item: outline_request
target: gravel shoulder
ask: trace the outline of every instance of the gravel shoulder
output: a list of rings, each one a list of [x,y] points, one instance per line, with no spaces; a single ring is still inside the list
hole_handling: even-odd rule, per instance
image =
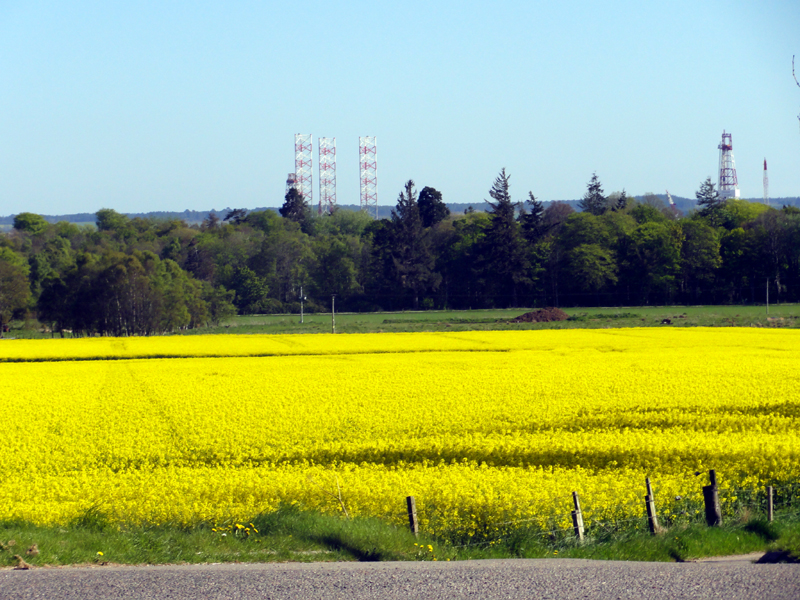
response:
[[[567,559],[453,561],[449,562],[314,563],[250,564],[38,569],[27,571],[0,571],[0,599],[58,598],[68,600],[169,598],[175,600],[195,598],[342,599],[378,599],[387,600],[412,598],[418,600],[474,598],[497,599],[539,598],[546,599],[654,598],[731,599],[797,599],[800,595],[800,566],[788,564],[754,564],[751,560],[726,560],[678,564]]]

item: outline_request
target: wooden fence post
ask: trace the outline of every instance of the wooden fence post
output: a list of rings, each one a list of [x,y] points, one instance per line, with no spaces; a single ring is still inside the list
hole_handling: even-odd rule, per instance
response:
[[[649,476],[646,480],[647,495],[645,496],[649,530],[651,534],[655,535],[658,530],[658,522],[653,493]]]
[[[773,521],[773,486],[767,486],[767,503],[768,521],[771,522]]]
[[[414,496],[409,496],[406,498],[407,504],[407,508],[410,528],[412,533],[416,536],[418,536],[418,525],[416,509],[415,500]]]
[[[575,534],[578,541],[583,541],[584,537],[584,526],[579,499],[577,492],[573,491],[572,495],[573,495],[574,510],[571,512]]]
[[[722,518],[717,486],[716,474],[715,470],[709,470],[710,485],[703,487],[703,493],[705,508],[705,515],[706,521],[709,526],[718,526],[722,524]]]

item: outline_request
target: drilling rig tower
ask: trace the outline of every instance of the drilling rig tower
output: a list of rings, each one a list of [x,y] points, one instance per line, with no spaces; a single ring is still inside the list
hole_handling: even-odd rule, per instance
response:
[[[740,194],[736,172],[735,163],[732,148],[732,135],[723,131],[722,137],[722,141],[718,147],[720,151],[718,190],[720,199],[724,200],[730,198],[739,198]]]

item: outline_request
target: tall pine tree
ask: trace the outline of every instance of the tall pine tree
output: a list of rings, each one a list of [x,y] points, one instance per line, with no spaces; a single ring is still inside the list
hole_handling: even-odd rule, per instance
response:
[[[502,306],[518,306],[518,293],[522,286],[530,281],[528,274],[529,266],[525,249],[525,241],[515,214],[519,203],[512,202],[509,190],[509,177],[503,168],[488,194],[495,201],[487,201],[490,206],[490,224],[484,241],[485,247],[483,255],[486,280],[491,283],[496,303]]]
[[[607,206],[607,199],[603,194],[603,190],[600,182],[595,172],[587,186],[587,191],[579,203],[581,210],[598,216],[606,212]]]
[[[529,198],[521,209],[519,219],[522,229],[524,237],[530,242],[534,242],[545,233],[544,218],[544,204],[534,196],[532,192],[529,192]]]
[[[726,200],[720,197],[719,192],[715,189],[715,185],[708,176],[696,193],[697,204],[698,208],[698,214],[706,219],[711,226],[716,227],[723,225],[727,219],[727,215],[725,209]]]
[[[391,250],[394,274],[398,283],[412,295],[414,309],[418,309],[420,296],[428,289],[437,289],[442,276],[434,271],[435,258],[431,250],[429,237],[425,232],[413,180],[408,180],[399,196],[397,204],[391,215],[392,233],[392,246]]]

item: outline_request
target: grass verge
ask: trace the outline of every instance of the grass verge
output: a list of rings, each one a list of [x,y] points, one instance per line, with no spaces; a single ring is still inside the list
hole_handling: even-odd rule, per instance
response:
[[[415,560],[454,560],[500,558],[583,558],[609,560],[684,561],[706,557],[771,551],[776,560],[797,560],[800,555],[800,517],[789,515],[770,523],[760,517],[712,528],[699,524],[684,525],[655,536],[639,531],[605,533],[578,543],[568,535],[555,539],[544,538],[539,531],[519,529],[501,539],[460,546],[423,534],[416,538],[406,529],[371,518],[349,519],[286,507],[272,513],[261,515],[247,523],[207,524],[189,528],[166,526],[112,526],[96,510],[64,527],[45,527],[22,523],[0,523],[0,565],[10,567],[74,565],[208,563],[225,562],[287,562]]]
[[[567,321],[544,323],[512,323],[513,319],[535,308],[471,310],[455,311],[442,310],[384,313],[336,313],[336,333],[362,333],[436,331],[520,330],[583,328],[666,327],[723,327],[728,326],[745,327],[800,328],[800,305],[794,304],[771,305],[768,311],[764,305],[700,306],[662,306],[599,308],[563,308],[570,317]],[[186,335],[224,333],[257,334],[326,333],[332,332],[331,313],[305,314],[301,324],[299,314],[259,315],[237,316],[218,326],[197,328],[180,332]],[[7,338],[49,338],[54,336],[36,321],[13,321]]]

